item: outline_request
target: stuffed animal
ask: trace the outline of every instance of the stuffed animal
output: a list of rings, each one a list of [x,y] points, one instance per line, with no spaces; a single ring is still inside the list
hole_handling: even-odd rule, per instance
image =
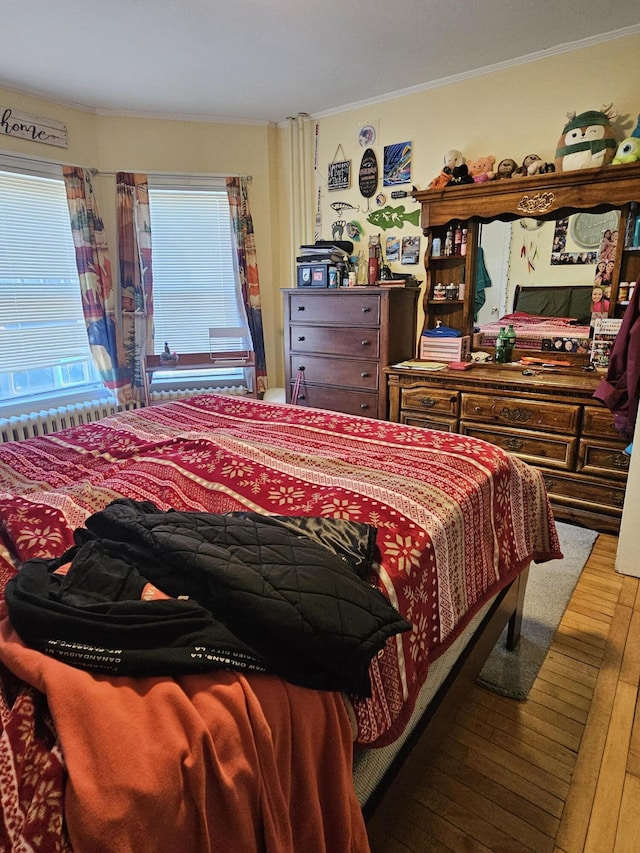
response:
[[[429,189],[436,189],[445,187],[451,182],[453,171],[459,165],[465,164],[466,160],[462,152],[456,149],[451,149],[445,153],[443,167],[440,173],[429,184]]]
[[[445,153],[443,166],[452,170],[457,166],[464,164],[466,160],[462,152],[456,149],[451,149]]]
[[[555,172],[555,165],[544,161],[540,158],[538,158],[528,164],[527,173],[529,176],[537,174],[543,174]]]
[[[495,172],[495,179],[511,178],[517,167],[516,161],[510,158],[505,158],[498,163]]]
[[[464,163],[454,167],[452,171],[452,177],[451,184],[457,185],[474,183],[473,177],[469,173],[467,164]]]
[[[445,165],[438,176],[437,176],[430,182],[429,187],[431,189],[437,189],[445,187],[451,182],[452,178],[452,169],[446,166]]]
[[[479,183],[491,180],[495,177],[495,172],[493,169],[495,162],[495,157],[491,156],[473,158],[467,161],[468,170],[474,182]]]
[[[622,141],[619,145],[611,164],[625,164],[640,161],[640,116],[639,114],[637,124],[631,135]]]
[[[556,170],[560,172],[589,168],[598,168],[608,165],[612,161],[617,149],[617,142],[610,121],[617,115],[610,104],[602,107],[601,111],[592,110],[576,115],[575,112],[567,114],[568,122],[564,127],[556,148],[555,161]]]

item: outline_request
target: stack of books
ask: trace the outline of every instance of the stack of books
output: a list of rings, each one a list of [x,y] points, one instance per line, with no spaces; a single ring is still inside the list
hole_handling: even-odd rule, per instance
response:
[[[414,287],[416,288],[420,286],[420,282],[412,276],[405,277],[395,277],[391,279],[382,279],[377,281],[376,283],[379,287],[386,288],[409,288]]]
[[[328,241],[319,241],[313,244],[304,244],[300,245],[299,250],[300,254],[296,258],[297,263],[317,264],[321,263],[334,264],[340,262],[347,263],[349,259],[349,253],[346,249],[335,243]]]

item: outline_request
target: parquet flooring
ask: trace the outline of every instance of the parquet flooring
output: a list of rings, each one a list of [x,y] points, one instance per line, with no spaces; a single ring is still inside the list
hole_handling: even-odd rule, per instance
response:
[[[637,853],[640,849],[640,600],[638,579],[615,573],[616,536],[599,535],[528,699],[520,702],[500,697],[476,685],[431,759],[412,777],[411,786],[391,786],[368,825],[372,853],[429,853],[436,850],[457,853],[584,853]]]

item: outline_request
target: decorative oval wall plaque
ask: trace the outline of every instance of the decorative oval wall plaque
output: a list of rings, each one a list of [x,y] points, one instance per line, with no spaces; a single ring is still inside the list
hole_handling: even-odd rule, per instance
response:
[[[361,162],[359,173],[359,186],[361,194],[366,198],[370,198],[375,194],[378,182],[378,166],[376,156],[374,152],[371,148],[367,148],[364,153]]]

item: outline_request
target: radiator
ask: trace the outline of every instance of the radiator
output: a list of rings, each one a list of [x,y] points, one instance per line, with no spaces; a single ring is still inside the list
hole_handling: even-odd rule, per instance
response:
[[[96,421],[124,410],[138,408],[137,403],[122,408],[113,402],[102,400],[94,400],[6,418],[0,418],[0,444],[12,441],[16,441],[57,432],[66,428]],[[247,395],[246,386],[224,386],[226,387],[179,390],[153,391],[150,396],[153,403],[166,402],[212,392],[230,395]]]
[[[105,400],[94,400],[6,418],[0,418],[0,444],[12,441],[19,441],[27,438],[49,434],[71,427],[95,421],[124,410],[115,403]],[[125,408],[136,408],[135,404]]]
[[[151,403],[158,403],[181,399],[208,393],[215,393],[227,395],[232,395],[243,396],[249,393],[246,386],[224,386],[222,387],[216,387],[191,389],[151,391],[150,396]]]

